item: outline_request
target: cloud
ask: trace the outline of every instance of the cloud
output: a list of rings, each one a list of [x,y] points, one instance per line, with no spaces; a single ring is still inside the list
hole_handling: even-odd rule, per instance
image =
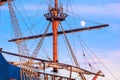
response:
[[[113,52],[112,50],[108,56],[110,59],[111,60],[115,63],[117,64],[120,64],[120,60],[119,62],[120,58],[119,60],[120,56],[120,50],[114,50]],[[119,66],[120,66],[120,65],[119,65]]]
[[[115,80],[118,80],[120,77],[119,78],[120,70],[120,58],[119,60],[120,56],[120,50],[114,50],[116,51],[111,51],[110,55],[108,55],[108,57],[110,60],[109,64],[107,64],[108,67],[106,68],[110,68],[109,69],[113,74],[113,76],[114,74],[117,79]],[[107,58],[107,57],[106,56],[106,58]]]
[[[120,63],[118,60],[120,56],[120,49],[117,49],[113,50],[115,49],[111,50],[105,50],[101,49],[103,50],[99,49],[94,49],[95,52],[98,57],[99,55],[102,59],[103,60],[105,60],[105,62],[111,63],[113,60],[113,62],[117,62],[116,61]],[[111,60],[112,60],[112,61],[111,61]],[[103,62],[104,62],[104,61],[103,61]]]
[[[83,5],[85,4],[77,5],[73,5],[72,9],[73,7],[73,10],[76,10],[74,12],[77,14],[86,14],[99,15],[112,16],[120,16],[120,12],[119,7],[120,7],[120,3],[109,3],[111,4],[101,5]]]
[[[71,7],[68,7],[70,12],[73,10],[76,14],[86,14],[99,15],[103,15],[107,16],[105,15],[110,16],[119,16],[120,18],[120,12],[119,7],[120,9],[120,3],[108,3],[110,4],[102,5],[88,5],[84,4],[76,5],[72,5],[72,9],[73,8],[71,11]],[[43,9],[43,11],[47,10],[47,6],[46,8],[45,5],[31,4],[25,4],[23,5],[25,10],[28,11],[32,11],[30,12],[36,11],[39,7],[41,12]],[[4,10],[8,10],[7,6],[2,6],[3,11]],[[21,8],[19,5],[19,10]]]
[[[119,75],[117,74],[120,74],[120,68],[119,70],[120,66],[120,60],[119,62],[120,58],[119,60],[120,56],[120,49],[112,50],[106,50],[94,49],[96,53],[96,54],[100,59],[104,65],[100,66],[100,70],[101,68],[103,72],[107,78],[111,80],[111,79],[114,80],[118,80],[119,78]],[[115,79],[115,77],[118,78],[118,79]],[[113,76],[114,75],[116,76]]]
[[[13,3],[12,5],[15,11],[17,8],[18,10],[23,11],[23,8],[25,11],[29,11],[33,13],[35,12],[33,11],[37,11],[39,8],[40,11],[44,11],[47,10],[47,7],[43,6],[45,5],[32,4],[28,4],[24,3],[23,5],[17,4],[16,3],[14,7],[14,5]],[[1,5],[1,10],[4,11],[8,11],[8,5],[7,4],[2,6]],[[16,9],[15,7],[16,6]]]

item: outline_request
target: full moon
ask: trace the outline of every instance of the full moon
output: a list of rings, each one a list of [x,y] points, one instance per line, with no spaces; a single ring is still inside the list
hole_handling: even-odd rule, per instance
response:
[[[85,21],[81,21],[81,26],[85,26],[86,22]]]

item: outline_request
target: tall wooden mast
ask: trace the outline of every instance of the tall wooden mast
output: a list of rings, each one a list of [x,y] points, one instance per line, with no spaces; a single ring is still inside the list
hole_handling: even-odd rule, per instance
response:
[[[47,18],[46,19],[52,22],[53,38],[53,60],[55,63],[58,62],[58,27],[60,22],[64,20],[65,20],[65,19],[67,16],[67,14],[63,13],[63,9],[61,8],[59,8],[58,1],[58,0],[54,0],[54,6],[50,8],[49,7],[49,12],[43,15]],[[58,72],[56,68],[53,68],[53,72]]]
[[[58,38],[57,40],[58,36],[57,34],[58,30],[59,21],[55,20],[53,21],[52,22],[53,37],[53,60],[54,62],[58,62],[58,48],[57,50],[58,46]],[[55,72],[56,72],[56,69],[52,70]]]
[[[54,62],[58,62],[58,40],[57,37],[58,39],[57,31],[58,33],[59,20],[53,20],[52,23],[53,37],[53,60]],[[54,11],[55,17],[58,17],[58,0],[54,0],[55,4],[54,6],[56,10]],[[55,68],[54,67],[53,72],[57,72],[57,69]]]

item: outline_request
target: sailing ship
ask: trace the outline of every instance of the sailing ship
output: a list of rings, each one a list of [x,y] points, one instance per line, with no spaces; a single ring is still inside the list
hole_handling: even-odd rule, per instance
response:
[[[12,2],[15,2],[12,0],[0,0],[0,6],[3,6],[4,4],[8,4],[8,8],[9,8],[11,23],[13,28],[15,38],[8,41],[11,42],[15,42],[17,45],[18,50],[18,54],[12,52],[4,51],[5,50],[1,48],[0,51],[0,80],[93,80],[98,80],[98,77],[103,77],[105,76],[101,70],[97,70],[95,73],[93,70],[86,70],[85,67],[82,68],[72,47],[70,42],[69,42],[67,34],[73,33],[72,34],[83,31],[98,29],[108,27],[106,26],[110,26],[107,24],[103,24],[87,27],[78,28],[74,29],[64,30],[64,27],[62,27],[62,22],[64,22],[69,15],[70,14],[65,13],[63,5],[60,5],[60,0],[52,0],[53,4],[48,5],[48,12],[47,12],[43,14],[46,19],[48,22],[48,24],[46,28],[42,34],[24,37],[20,28],[19,23],[19,22],[15,13]],[[59,59],[58,52],[58,36],[60,36],[60,35],[64,36],[64,39],[65,41],[72,59],[73,63],[68,64],[60,61]],[[39,52],[44,41],[46,37],[51,37],[52,35],[52,42],[48,42],[51,43],[52,43],[53,51],[52,49],[53,54],[52,54],[53,59],[51,59],[48,55],[46,59],[37,58],[38,52]],[[38,38],[40,39],[35,49],[32,54],[31,56],[30,54],[25,41],[33,39],[35,39]],[[13,62],[7,61],[1,53],[10,54],[8,55],[18,56],[20,60],[20,62]],[[49,28],[51,25],[52,23],[52,32],[48,32]],[[86,55],[83,48],[83,57],[86,58]],[[63,56],[64,57],[65,55],[64,50],[64,49],[59,52],[60,53],[64,53]],[[86,60],[88,62],[88,66],[91,67],[93,65]],[[87,76],[91,76],[91,78],[89,79],[87,77]],[[59,43],[62,45],[62,42]],[[61,28],[60,29],[60,30],[57,29]],[[60,73],[61,71],[61,75]],[[77,79],[76,77],[77,75]]]

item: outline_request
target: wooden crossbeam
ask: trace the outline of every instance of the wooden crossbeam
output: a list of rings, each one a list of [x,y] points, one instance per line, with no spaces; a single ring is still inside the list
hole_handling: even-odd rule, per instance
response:
[[[108,24],[101,24],[103,25],[94,26],[82,28],[75,29],[69,30],[65,30],[65,33],[69,33],[78,32],[90,30],[98,29],[103,28],[109,26]],[[43,36],[43,34],[39,34],[41,35],[37,35],[25,37],[14,39],[9,40],[9,42],[15,42],[20,41],[33,39],[38,38]],[[45,37],[48,37],[53,35],[53,33],[47,33]],[[63,34],[63,31],[59,31],[58,34],[59,35]]]

